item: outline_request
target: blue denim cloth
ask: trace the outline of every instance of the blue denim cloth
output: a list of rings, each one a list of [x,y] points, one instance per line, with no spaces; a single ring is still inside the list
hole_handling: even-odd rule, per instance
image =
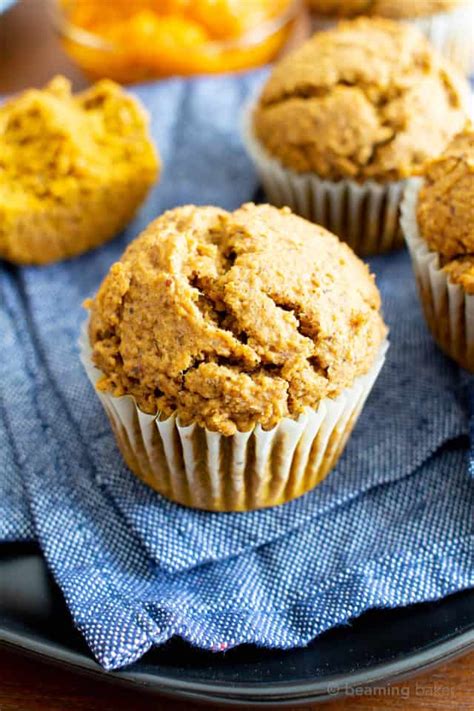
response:
[[[0,382],[1,386],[0,397],[0,542],[28,541],[34,538],[34,529],[26,498],[21,475],[22,461],[17,457],[13,441],[14,436],[11,432],[6,415],[5,408],[23,400],[24,384],[21,379],[14,378],[9,366],[15,355],[16,339],[8,337],[7,319],[0,293]]]
[[[0,539],[26,538],[34,534],[63,593],[74,620],[100,664],[112,669],[131,663],[152,646],[176,634],[200,647],[221,650],[246,642],[281,648],[303,645],[323,631],[373,607],[390,607],[437,598],[474,584],[474,489],[468,470],[474,459],[468,450],[470,387],[458,368],[437,350],[421,316],[408,257],[404,252],[372,260],[381,290],[392,343],[386,364],[338,467],[321,486],[298,500],[279,508],[244,514],[217,514],[188,510],[167,501],[135,479],[122,462],[104,412],[83,371],[77,354],[77,337],[85,315],[80,302],[95,291],[113,261],[148,222],[165,209],[188,202],[217,204],[230,209],[255,196],[257,179],[239,138],[239,112],[243,101],[262,79],[261,72],[237,76],[165,82],[136,89],[152,114],[152,130],[165,164],[162,178],[134,223],[115,242],[77,259],[41,269],[1,267],[0,418]]]

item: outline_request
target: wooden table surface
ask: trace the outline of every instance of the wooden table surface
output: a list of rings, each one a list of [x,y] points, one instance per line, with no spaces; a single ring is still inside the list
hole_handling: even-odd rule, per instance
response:
[[[0,711],[150,711],[154,709],[169,711],[184,707],[192,711],[201,707],[133,693],[104,682],[92,681],[86,677],[41,663],[5,649],[0,649]],[[0,93],[13,92],[28,86],[44,84],[53,74],[60,72],[70,77],[76,89],[85,85],[85,80],[63,52],[47,17],[45,0],[21,0],[17,5],[0,18]],[[330,711],[345,711],[350,708],[359,711],[375,711],[379,709],[438,711],[474,711],[474,652],[424,675],[370,695],[322,704],[314,708]]]

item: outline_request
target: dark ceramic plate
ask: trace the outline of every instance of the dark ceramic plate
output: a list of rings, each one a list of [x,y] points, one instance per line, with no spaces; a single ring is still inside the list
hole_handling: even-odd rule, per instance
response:
[[[73,626],[60,593],[48,574],[37,548],[33,545],[3,544],[0,548],[0,641],[59,664],[63,664],[81,671],[107,677],[118,683],[166,695],[223,704],[269,706],[311,702],[335,697],[358,686],[376,685],[426,669],[474,647],[474,590],[456,594],[436,603],[422,604],[396,610],[381,610],[367,613],[350,625],[333,630],[321,636],[307,648],[283,652],[264,651],[250,646],[241,647],[222,655],[197,651],[177,639],[149,653],[138,662],[122,671],[107,674],[92,659],[82,639]]]

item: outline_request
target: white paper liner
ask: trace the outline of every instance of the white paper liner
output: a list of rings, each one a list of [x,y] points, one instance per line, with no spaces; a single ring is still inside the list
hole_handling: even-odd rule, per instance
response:
[[[448,12],[438,13],[423,17],[409,18],[401,18],[400,20],[416,26],[427,38],[435,49],[459,67],[466,75],[470,75],[474,70],[474,41],[473,37],[474,15],[474,4],[471,0]],[[332,28],[337,24],[338,20],[312,14],[312,26],[313,32],[322,31]]]
[[[443,350],[461,365],[474,372],[474,295],[467,294],[461,285],[452,283],[445,272],[441,267],[438,253],[429,249],[428,245],[420,235],[416,216],[418,196],[424,179],[415,178],[409,181],[401,206],[401,225],[410,254],[426,319],[435,339]]]
[[[474,39],[473,35],[474,19],[474,2],[470,1],[449,12],[439,13],[426,17],[422,17],[411,20],[430,41],[433,47],[458,66],[465,74],[470,75],[474,69]]]
[[[359,378],[337,398],[323,400],[315,411],[309,408],[297,419],[285,418],[270,431],[264,431],[259,425],[249,432],[239,432],[229,438],[196,425],[181,426],[174,415],[163,421],[140,410],[132,396],[114,397],[95,388],[101,374],[92,361],[86,323],[82,328],[79,342],[81,362],[109,417],[120,449],[129,467],[144,481],[171,500],[195,508],[219,511],[241,511],[277,505],[301,495],[318,484],[332,468],[341,453],[366,399],[384,363],[389,341],[384,342],[370,371]]]
[[[255,103],[251,102],[243,112],[243,139],[247,149],[254,162],[269,201],[278,207],[287,206],[300,215],[327,228],[349,244],[355,252],[361,255],[377,254],[401,247],[403,239],[399,226],[399,208],[406,181],[394,181],[383,184],[370,180],[361,184],[347,178],[336,182],[321,179],[314,173],[297,173],[285,167],[270,155],[255,136],[252,126],[252,115]]]

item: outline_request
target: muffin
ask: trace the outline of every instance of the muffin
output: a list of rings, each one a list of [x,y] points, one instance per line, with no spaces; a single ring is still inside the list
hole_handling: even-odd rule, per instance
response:
[[[287,204],[296,212],[325,226],[347,242],[360,254],[375,254],[402,245],[398,214],[405,180],[416,172],[426,159],[437,156],[466,121],[469,99],[469,86],[461,75],[433,51],[418,30],[389,20],[361,18],[341,23],[333,30],[317,34],[276,66],[264,87],[257,102],[246,114],[245,139],[270,201],[278,206]]]
[[[57,77],[42,90],[28,90],[0,106],[0,257],[20,264],[45,264],[77,255],[105,242],[117,234],[131,219],[157,177],[158,159],[148,132],[146,113],[140,103],[111,81],[102,81],[73,97],[69,81],[61,77]]]
[[[334,25],[337,20],[343,18],[351,18],[361,15],[394,19],[409,22],[422,32],[437,50],[460,68],[466,74],[470,74],[474,68],[474,50],[472,38],[472,29],[474,21],[474,0],[305,0],[312,13],[314,31],[326,29]]]
[[[399,19],[409,19],[414,17],[429,16],[437,13],[451,11],[466,3],[461,0],[306,0],[307,6],[317,14],[329,18],[351,18],[361,15]]]
[[[463,367],[474,373],[474,127],[469,122],[464,130],[454,137],[442,155],[428,163],[424,169],[422,178],[412,182],[407,189],[402,206],[402,225],[410,252],[426,319],[435,339],[443,350]]]
[[[128,248],[119,262],[114,264],[91,302],[88,330],[81,338],[82,360],[110,418],[121,451],[131,470],[164,496],[187,506],[218,511],[239,511],[280,504],[301,495],[318,484],[335,464],[382,364],[386,347],[386,328],[381,317],[379,292],[366,266],[332,234],[282,209],[249,203],[232,213],[213,207],[185,206],[169,211],[152,223]]]

